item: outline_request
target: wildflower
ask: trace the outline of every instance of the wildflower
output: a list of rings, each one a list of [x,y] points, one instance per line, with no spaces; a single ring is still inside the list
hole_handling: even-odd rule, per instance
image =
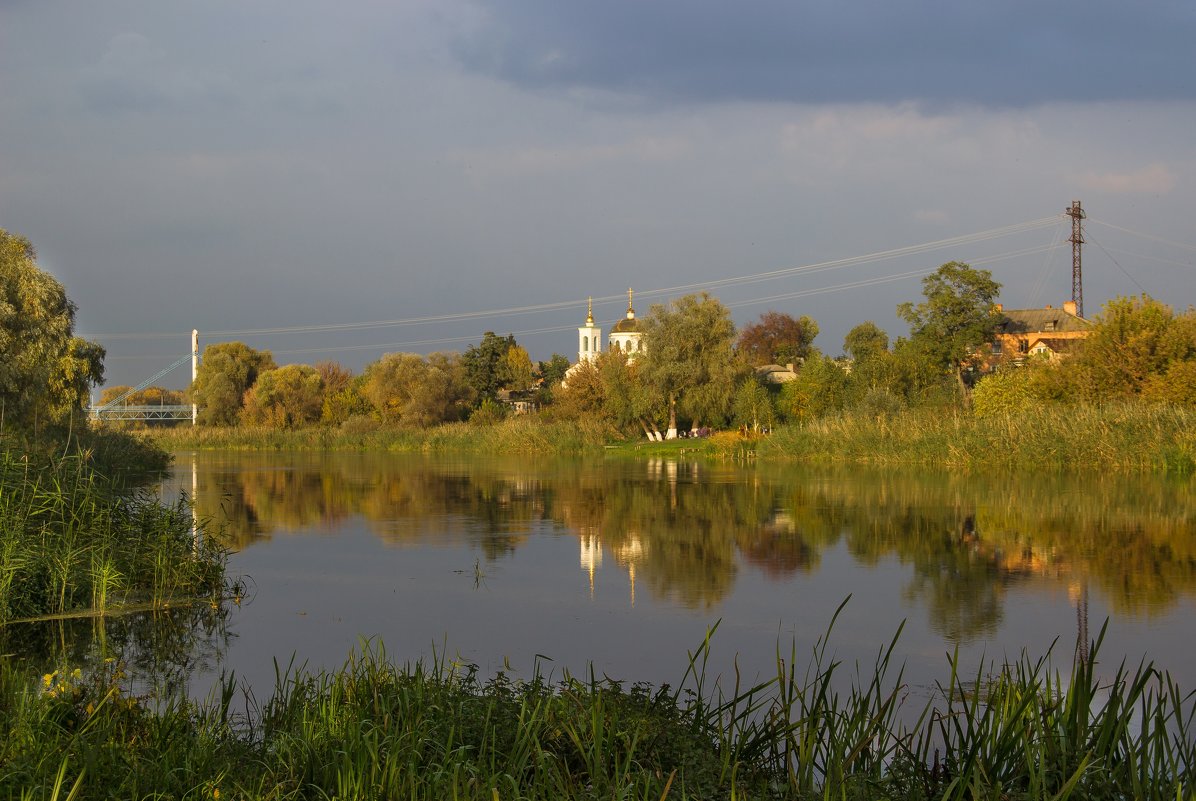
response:
[[[56,672],[51,672],[53,673],[44,674],[42,678],[43,687],[49,688],[53,682]]]
[[[71,674],[71,679],[77,680],[81,679],[82,674],[80,668],[75,668]]]
[[[219,799],[220,797],[220,791],[218,787],[217,787],[213,789],[213,799]]]

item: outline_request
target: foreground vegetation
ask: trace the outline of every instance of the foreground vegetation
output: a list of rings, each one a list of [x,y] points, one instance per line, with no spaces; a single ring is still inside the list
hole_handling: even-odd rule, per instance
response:
[[[40,458],[38,454],[4,447],[0,449],[0,625],[20,619],[93,613],[103,614],[129,607],[159,608],[182,599],[218,598],[223,591],[224,550],[205,537],[196,537],[190,508],[182,501],[165,506],[149,491],[130,489],[94,470],[83,456]]]
[[[208,702],[132,697],[124,690],[119,666],[107,665],[87,675],[64,666],[30,687],[6,660],[0,667],[0,793],[16,798],[179,798],[643,799],[790,798],[1187,798],[1196,757],[1192,726],[1193,698],[1147,664],[1103,679],[1091,660],[1060,676],[1046,659],[1026,659],[966,678],[950,663],[950,676],[921,710],[891,662],[895,638],[870,670],[847,677],[822,640],[805,670],[795,669],[795,653],[778,654],[776,675],[759,683],[723,685],[707,676],[708,636],[678,687],[630,686],[591,674],[554,681],[539,672],[524,682],[500,674],[483,682],[473,667],[439,660],[396,668],[380,646],[367,645],[336,672],[281,671],[271,699],[239,715],[233,679],[221,682]]]

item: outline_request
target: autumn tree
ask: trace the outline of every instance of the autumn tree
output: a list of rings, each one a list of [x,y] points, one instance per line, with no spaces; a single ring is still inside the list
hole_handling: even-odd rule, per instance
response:
[[[37,266],[35,249],[27,239],[0,229],[0,418],[11,424],[36,426],[38,421],[63,422],[86,406],[91,388],[102,381],[104,349],[95,343],[73,335],[76,306],[67,298],[64,288],[57,280]]]
[[[853,327],[844,338],[844,352],[857,364],[880,358],[884,354],[888,352],[889,340],[887,333],[872,321],[867,321]]]
[[[847,403],[849,395],[849,381],[847,373],[838,363],[826,356],[820,356],[806,361],[798,371],[795,379],[783,385],[779,403],[782,413],[791,420],[802,421],[816,419],[843,409]]]
[[[530,389],[534,380],[532,362],[527,352],[523,347],[516,345],[511,345],[499,363],[499,380],[502,388],[522,392]]]
[[[726,419],[739,373],[732,348],[735,330],[727,307],[704,291],[699,295],[687,295],[667,305],[655,304],[643,321],[645,354],[636,360],[644,380],[664,400],[668,413],[668,438],[675,438],[678,411],[688,416],[694,429],[704,422],[715,426]]]
[[[437,354],[427,357],[409,353],[388,354],[367,367],[363,375],[362,394],[373,406],[380,419],[386,423],[413,426],[426,426],[459,418],[472,397],[459,361],[454,355]]]
[[[1090,335],[1083,340],[1074,356],[1067,363],[1067,372],[1078,396],[1089,401],[1143,396],[1149,399],[1191,404],[1196,402],[1196,394],[1192,394],[1192,365],[1196,358],[1196,309],[1177,316],[1170,307],[1143,294],[1140,298],[1118,298],[1110,301],[1096,318]]]
[[[945,264],[922,280],[924,301],[915,305],[910,302],[899,304],[897,314],[910,325],[911,336],[922,352],[931,358],[944,372],[949,371],[954,375],[965,398],[967,389],[965,373],[979,347],[992,338],[998,319],[993,313],[994,303],[999,294],[1000,284],[994,281],[989,270],[975,269],[965,263],[953,261]]]
[[[741,381],[734,398],[734,416],[736,422],[754,432],[758,432],[763,428],[770,428],[774,425],[775,409],[771,394],[754,376],[748,376]]]
[[[258,351],[241,342],[226,342],[206,346],[196,376],[189,393],[193,402],[199,405],[198,415],[199,421],[207,425],[234,426],[239,419],[245,393],[254,385],[259,374],[276,366],[270,351]]]
[[[253,386],[246,393],[241,414],[242,421],[247,424],[280,429],[290,429],[313,424],[320,419],[323,402],[323,382],[318,371],[309,365],[293,364],[261,372]]]
[[[817,323],[807,315],[795,318],[788,314],[772,311],[768,311],[761,315],[759,321],[745,327],[740,334],[736,347],[752,366],[798,363],[810,356],[813,347],[812,343],[819,331]]]

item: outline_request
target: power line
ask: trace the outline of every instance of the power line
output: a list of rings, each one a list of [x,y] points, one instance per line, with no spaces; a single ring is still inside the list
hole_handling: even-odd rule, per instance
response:
[[[868,264],[945,248],[977,243],[1057,225],[1062,215],[1055,215],[1012,225],[939,240],[851,257],[704,282],[680,285],[637,292],[640,297],[655,297],[702,289],[714,289],[728,286],[763,282],[799,275]],[[320,333],[459,321],[471,319],[501,317],[558,310],[578,306],[580,299],[541,304],[376,321],[261,328],[204,331],[207,337],[220,337],[279,334]],[[188,335],[175,332],[127,333],[91,334],[91,338],[103,340],[142,339],[162,339]],[[621,301],[622,294],[594,298],[599,303]]]

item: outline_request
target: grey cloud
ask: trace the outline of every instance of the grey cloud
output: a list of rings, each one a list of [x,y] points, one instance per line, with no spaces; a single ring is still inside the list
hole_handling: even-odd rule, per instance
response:
[[[475,25],[457,41],[457,55],[466,68],[530,88],[594,88],[668,101],[787,101],[800,102],[913,101],[1019,106],[1059,100],[1192,99],[1196,94],[1196,5],[1181,1],[1130,4],[1114,0],[1042,2],[1035,1],[942,3],[866,0],[862,2],[759,0],[735,4],[710,0],[615,0],[599,3],[563,3],[558,0],[511,0],[486,6]]]

